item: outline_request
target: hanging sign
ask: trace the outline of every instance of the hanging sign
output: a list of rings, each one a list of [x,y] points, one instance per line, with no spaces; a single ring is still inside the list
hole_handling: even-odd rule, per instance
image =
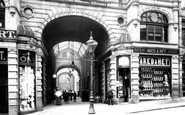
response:
[[[151,66],[170,66],[170,58],[168,57],[150,57],[140,56],[139,59],[139,63],[140,65]]]
[[[5,48],[0,48],[0,61],[7,61],[7,49]]]
[[[0,30],[0,38],[16,38],[16,31],[10,30]]]
[[[34,64],[35,57],[33,56],[35,56],[34,53],[34,52],[27,51],[23,50],[19,50],[19,62],[21,63],[30,64]]]

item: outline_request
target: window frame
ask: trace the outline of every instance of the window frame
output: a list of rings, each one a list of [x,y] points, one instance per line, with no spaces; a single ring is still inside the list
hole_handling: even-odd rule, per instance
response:
[[[168,20],[166,15],[160,12],[154,11],[147,11],[149,12],[145,12],[141,15],[140,30],[140,41],[153,42],[166,42],[164,43],[168,42]],[[150,32],[149,29],[149,27],[153,27],[153,31]],[[149,38],[150,36],[149,31],[153,37],[153,40]],[[161,28],[160,31],[157,31],[157,27],[160,27]],[[162,37],[158,38],[156,37],[160,35]],[[145,28],[141,28],[141,26],[145,26]],[[157,17],[154,17],[155,16]],[[145,30],[147,31],[144,31]]]

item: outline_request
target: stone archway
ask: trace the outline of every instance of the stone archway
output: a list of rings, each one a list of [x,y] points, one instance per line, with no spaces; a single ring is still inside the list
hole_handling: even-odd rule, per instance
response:
[[[60,11],[62,10],[58,8],[58,9],[51,8],[51,11],[49,12],[47,17],[44,17],[44,21],[40,22],[37,29],[35,30],[34,31],[35,34],[37,38],[42,39],[42,33],[46,25],[53,20],[61,17],[68,16],[79,16],[83,17],[88,18],[100,24],[105,30],[108,34],[111,45],[114,41],[114,38],[116,38],[113,31],[112,30],[109,24],[108,25],[103,17],[103,13],[101,11],[97,12],[95,12],[88,10],[89,11],[82,10],[84,11],[78,10],[74,10]]]

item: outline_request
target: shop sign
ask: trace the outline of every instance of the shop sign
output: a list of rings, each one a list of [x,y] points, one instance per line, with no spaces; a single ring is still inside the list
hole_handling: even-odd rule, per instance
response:
[[[7,61],[7,49],[5,48],[0,48],[0,61]]]
[[[34,58],[35,60],[34,56],[34,52],[27,51],[21,50],[19,50],[19,62],[22,63],[33,64],[34,62]]]
[[[140,53],[150,53],[154,54],[152,53],[159,54],[179,54],[179,50],[174,49],[170,49],[156,48],[142,48],[134,47],[133,50],[133,52]]]
[[[0,30],[0,37],[3,38],[16,38],[16,31],[10,30]]]
[[[141,65],[145,65],[148,66],[146,65],[153,66],[170,66],[170,58],[166,57],[139,57],[139,64]]]

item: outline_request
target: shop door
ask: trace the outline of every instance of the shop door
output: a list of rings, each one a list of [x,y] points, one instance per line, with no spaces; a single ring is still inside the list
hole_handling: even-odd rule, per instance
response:
[[[1,69],[0,76],[0,114],[4,113],[8,113],[8,66],[3,64],[0,64],[0,71]]]
[[[124,98],[124,101],[127,102],[128,102],[128,100],[130,97],[130,69],[128,68],[120,68],[118,71],[119,75],[119,79],[118,79],[121,84],[118,89],[118,95],[121,95],[118,97]]]

